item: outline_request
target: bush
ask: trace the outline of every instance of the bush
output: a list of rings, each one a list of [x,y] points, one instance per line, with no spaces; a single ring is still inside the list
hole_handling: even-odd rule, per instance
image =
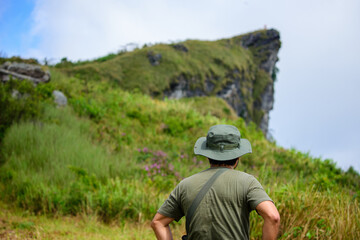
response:
[[[148,179],[149,186],[154,186],[161,191],[165,191],[166,192],[171,190],[176,184],[178,182],[182,179],[179,172],[175,168],[172,162],[168,157],[166,153],[160,150],[156,151],[152,151],[146,148],[138,149],[140,154],[138,157],[138,162],[144,163],[144,177]]]
[[[75,110],[82,116],[88,116],[92,119],[97,122],[99,122],[103,116],[105,112],[103,107],[98,104],[97,102],[90,99],[87,99],[83,97],[79,97],[75,99],[69,99],[71,100],[69,102],[73,105]]]
[[[32,83],[26,80],[19,81],[15,80],[11,80],[5,83],[0,83],[0,144],[6,131],[12,124],[21,120],[34,119],[40,116],[42,110],[40,100],[47,97],[42,96],[42,91],[35,89]]]

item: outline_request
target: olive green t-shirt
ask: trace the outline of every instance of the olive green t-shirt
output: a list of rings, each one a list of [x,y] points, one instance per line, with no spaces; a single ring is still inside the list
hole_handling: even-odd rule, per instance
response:
[[[264,201],[272,201],[266,193],[259,182],[253,176],[237,170],[228,170],[220,175],[206,194],[196,210],[190,223],[188,236],[190,240],[201,239],[249,239],[249,215],[251,211],[255,209],[258,204]],[[185,179],[179,183],[158,211],[161,214],[173,218],[178,221],[186,214],[188,209],[198,193],[211,176],[219,169],[217,168],[210,168]]]

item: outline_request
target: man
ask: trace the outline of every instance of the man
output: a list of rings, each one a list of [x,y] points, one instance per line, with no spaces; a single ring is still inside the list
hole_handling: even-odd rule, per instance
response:
[[[276,239],[278,234],[280,222],[280,216],[273,202],[266,193],[259,182],[251,175],[235,170],[241,156],[252,152],[250,141],[241,138],[241,134],[236,127],[229,125],[215,125],[209,129],[207,137],[202,137],[197,140],[194,149],[194,154],[204,156],[208,158],[210,163],[210,168],[187,178],[180,182],[172,192],[168,198],[160,208],[152,221],[151,225],[156,235],[157,239],[172,239],[172,236],[169,225],[173,220],[178,221],[185,215],[187,219],[187,233],[188,239],[249,239],[249,215],[252,210],[256,210],[260,216],[264,218],[263,233],[263,239]],[[217,177],[211,184],[206,184],[209,180],[218,170]],[[193,202],[200,202],[195,209],[188,211]],[[210,185],[206,190],[202,190],[204,185]],[[192,216],[189,223],[189,215]],[[204,197],[197,197],[198,194]]]

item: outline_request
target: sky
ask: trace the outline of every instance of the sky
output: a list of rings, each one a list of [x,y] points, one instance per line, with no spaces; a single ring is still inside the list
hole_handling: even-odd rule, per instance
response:
[[[189,39],[212,40],[230,37],[264,28],[276,28],[280,33],[282,44],[277,65],[279,71],[275,85],[275,103],[270,115],[270,131],[278,145],[306,152],[312,156],[333,159],[337,165],[345,170],[351,165],[360,173],[360,102],[358,98],[360,86],[359,70],[360,66],[360,0],[271,0],[185,0],[181,1],[167,0],[101,0],[0,0],[0,56],[11,56],[32,57],[42,60],[46,59],[54,63],[65,57],[73,61],[91,59],[117,52],[133,44],[140,46],[146,43],[170,43]]]

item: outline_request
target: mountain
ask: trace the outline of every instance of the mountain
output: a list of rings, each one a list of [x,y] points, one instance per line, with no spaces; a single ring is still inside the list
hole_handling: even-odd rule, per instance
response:
[[[70,76],[75,76],[90,79],[106,80],[125,90],[132,90],[136,89],[151,96],[162,99],[168,99],[201,96],[216,96],[225,100],[234,110],[237,114],[248,122],[254,121],[266,135],[268,130],[269,114],[273,107],[274,99],[274,83],[278,69],[275,64],[278,60],[277,55],[281,45],[279,32],[273,29],[269,30],[262,30],[226,39],[211,41],[188,40],[174,44],[158,44],[137,49],[131,52],[121,52],[91,61],[74,63],[69,62],[64,59],[57,67]]]
[[[184,178],[209,168],[208,159],[192,154],[196,139],[205,135],[210,127],[217,124],[228,124],[236,126],[240,130],[242,138],[250,140],[253,152],[242,156],[237,169],[255,176],[261,183],[278,208],[281,218],[280,239],[360,239],[360,176],[352,167],[345,171],[337,167],[332,160],[312,157],[309,153],[303,153],[293,149],[286,149],[267,139],[255,122],[257,114],[270,108],[273,98],[272,94],[277,52],[270,50],[279,47],[278,32],[270,30],[256,32],[232,38],[210,42],[190,40],[172,45],[161,44],[118,54],[112,54],[92,61],[72,63],[64,59],[56,66],[28,65],[20,58],[1,59],[0,108],[0,237],[22,239],[33,235],[40,239],[62,239],[80,235],[90,240],[88,233],[77,233],[80,229],[76,223],[77,232],[64,230],[61,217],[74,215],[82,219],[96,219],[124,229],[124,239],[153,239],[152,233],[139,232],[140,226],[147,225],[176,184]],[[244,118],[240,117],[235,107],[231,107],[228,100],[220,94],[233,87],[234,99],[240,96],[246,100]],[[251,239],[261,239],[262,227],[262,218],[254,212],[250,215],[251,229]],[[184,220],[178,224],[173,224],[174,238],[180,238],[184,230]],[[49,230],[49,226],[41,224],[44,214],[56,225]],[[97,231],[93,239],[99,239],[111,234]],[[29,81],[23,79],[28,72],[33,74]],[[13,216],[18,210],[21,216]],[[58,101],[60,96],[67,100]],[[236,94],[238,85],[241,91]],[[26,217],[31,217],[30,224]],[[109,239],[117,238],[114,234]],[[268,108],[260,107],[269,104]]]

